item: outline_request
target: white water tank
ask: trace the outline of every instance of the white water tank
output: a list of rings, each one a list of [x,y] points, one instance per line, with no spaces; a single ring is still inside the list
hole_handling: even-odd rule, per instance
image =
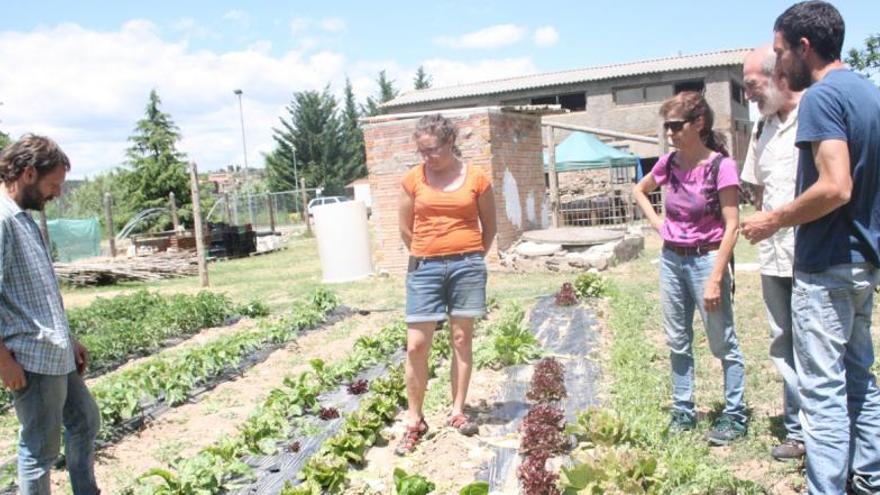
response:
[[[342,283],[366,278],[373,273],[366,205],[361,201],[347,201],[345,202],[327,204],[314,208],[313,213],[320,260],[324,283]]]

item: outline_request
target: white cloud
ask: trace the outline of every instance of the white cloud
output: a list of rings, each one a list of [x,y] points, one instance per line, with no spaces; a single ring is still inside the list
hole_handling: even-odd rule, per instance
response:
[[[559,39],[559,35],[556,29],[552,26],[544,26],[536,29],[533,35],[533,40],[536,45],[540,47],[547,47],[555,45]]]
[[[321,29],[332,33],[336,33],[344,31],[346,29],[347,25],[345,20],[337,17],[327,18],[321,21],[320,25]]]
[[[435,39],[435,43],[444,46],[455,48],[478,49],[493,49],[511,45],[520,41],[526,33],[526,28],[512,24],[493,25],[492,26],[456,37],[443,36]]]
[[[198,23],[193,18],[187,17],[172,22],[170,26],[172,30],[181,34],[186,38],[195,39],[201,39],[216,38],[218,34]]]
[[[163,110],[171,114],[183,137],[180,148],[204,170],[216,169],[231,163],[241,163],[241,147],[237,100],[231,91],[236,88],[244,89],[243,104],[250,166],[262,166],[261,152],[268,152],[272,146],[271,131],[293,91],[324,88],[327,83],[340,92],[346,70],[351,70],[342,54],[322,50],[308,56],[296,50],[273,57],[264,41],[249,48],[221,53],[190,48],[186,42],[170,42],[162,39],[156,26],[147,21],[129,21],[116,31],[98,32],[70,23],[26,32],[0,32],[0,59],[9,70],[0,71],[3,104],[0,108],[0,128],[14,136],[29,132],[40,132],[54,137],[70,155],[73,163],[72,177],[94,174],[122,164],[128,136],[143,113],[149,91],[155,87],[163,101]]]
[[[238,9],[233,9],[226,12],[222,17],[225,20],[240,22],[247,22],[249,19],[249,15],[245,11]]]
[[[414,67],[403,67],[393,59],[349,60],[339,52],[322,50],[320,45],[273,54],[269,42],[259,41],[246,48],[221,52],[193,48],[188,42],[163,39],[161,29],[148,21],[132,20],[113,31],[96,31],[69,23],[22,32],[0,31],[0,57],[6,70],[0,71],[0,100],[0,128],[15,137],[27,132],[43,133],[56,139],[72,158],[72,178],[94,175],[123,163],[127,140],[138,119],[142,118],[150,89],[156,88],[162,100],[162,109],[170,114],[182,133],[181,149],[205,171],[243,162],[238,103],[232,89],[241,88],[249,166],[263,166],[261,154],[273,149],[272,131],[294,91],[321,90],[329,83],[336,96],[341,96],[345,77],[349,76],[359,103],[377,91],[375,80],[379,71],[384,69],[401,91],[411,90]],[[440,86],[533,73],[537,71],[530,58],[489,59],[466,63],[444,58],[421,61],[436,86]]]

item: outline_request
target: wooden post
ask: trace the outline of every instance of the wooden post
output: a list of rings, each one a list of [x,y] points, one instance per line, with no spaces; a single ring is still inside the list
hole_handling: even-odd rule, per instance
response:
[[[225,220],[227,225],[232,225],[232,218],[231,211],[230,198],[228,192],[223,194],[224,206],[225,216]]]
[[[548,171],[550,191],[551,226],[554,228],[560,227],[560,203],[558,183],[558,178],[556,170],[555,149],[554,128],[550,125],[544,126],[544,142],[546,143],[548,152]]]
[[[274,235],[276,226],[275,213],[273,202],[273,198],[271,193],[267,193],[266,200],[269,218],[270,230]]]
[[[202,223],[200,199],[199,182],[197,167],[196,162],[190,162],[191,182],[191,188],[193,211],[194,225],[193,229],[195,234],[197,253],[199,274],[202,287],[207,287],[209,283],[206,258],[206,249],[204,239],[204,232]]]
[[[169,192],[169,209],[172,217],[173,229],[175,232],[179,230],[179,220],[177,210],[176,200],[174,192]]]
[[[46,249],[49,254],[50,258],[52,258],[52,254],[51,241],[49,234],[47,223],[47,219],[44,209],[39,210],[40,224],[40,228],[43,239]]]
[[[112,211],[112,196],[108,191],[104,196],[104,208],[105,220],[107,227],[107,231],[111,258],[116,256],[115,234]]]
[[[312,235],[311,234],[311,227],[309,215],[307,207],[307,198],[305,184],[305,180],[300,178],[301,198],[303,206],[302,215],[305,222],[308,234]]]
[[[661,122],[658,129],[658,157],[668,153],[669,147],[668,140],[666,136],[666,132],[663,126],[663,123]]]

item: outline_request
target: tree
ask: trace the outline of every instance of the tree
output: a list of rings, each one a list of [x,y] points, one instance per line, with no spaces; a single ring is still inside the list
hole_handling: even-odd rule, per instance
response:
[[[420,65],[417,70],[414,80],[414,89],[418,90],[427,89],[431,87],[432,83],[432,78],[425,72],[424,67]]]
[[[343,140],[345,143],[345,160],[352,168],[353,179],[357,179],[367,175],[367,171],[365,161],[365,147],[363,134],[359,121],[361,115],[356,102],[351,84],[347,77],[344,92],[344,104],[342,112],[342,120]]]
[[[11,138],[5,133],[1,131],[0,132],[0,150],[1,150],[11,143]]]
[[[125,195],[120,202],[121,213],[128,218],[146,207],[166,207],[169,194],[173,191],[179,203],[179,215],[185,219],[191,219],[191,203],[189,177],[185,154],[176,149],[180,134],[170,115],[160,110],[161,101],[156,91],[151,90],[145,112],[145,117],[137,122],[133,135],[128,138],[132,145],[126,150],[127,168],[120,172]],[[153,226],[168,226],[168,218],[155,222]]]
[[[274,191],[294,189],[294,149],[298,177],[305,180],[309,187],[322,187],[326,194],[343,194],[345,184],[357,178],[358,165],[347,162],[346,144],[343,138],[343,127],[338,114],[337,103],[327,87],[322,92],[312,91],[296,92],[286,109],[287,117],[279,117],[280,127],[274,128],[273,138],[276,144],[275,149],[265,156],[270,188]]]
[[[376,98],[368,97],[364,113],[368,116],[374,116],[383,113],[383,111],[380,107],[380,105],[393,99],[397,96],[398,92],[393,85],[393,81],[388,79],[385,70],[380,71],[376,82],[379,87],[379,92]]]
[[[844,61],[855,70],[865,75],[870,78],[880,73],[880,34],[875,34],[868,37],[865,41],[865,47],[861,50],[854,48],[850,49]]]

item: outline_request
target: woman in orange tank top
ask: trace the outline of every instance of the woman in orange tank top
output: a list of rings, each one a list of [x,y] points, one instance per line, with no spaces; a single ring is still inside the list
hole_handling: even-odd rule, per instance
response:
[[[474,320],[485,315],[485,291],[487,274],[484,256],[491,245],[496,231],[495,208],[490,179],[479,169],[461,161],[455,148],[456,129],[450,120],[436,114],[420,118],[413,135],[424,164],[411,169],[402,180],[399,214],[401,237],[411,253],[410,269],[407,275],[406,321],[408,325],[406,375],[408,402],[408,422],[406,432],[395,451],[400,456],[412,451],[428,429],[422,410],[428,378],[428,358],[433,337],[438,322],[449,319],[453,354],[451,367],[453,400],[452,410],[447,424],[466,436],[478,433],[478,425],[463,412],[472,368],[472,343]]]

